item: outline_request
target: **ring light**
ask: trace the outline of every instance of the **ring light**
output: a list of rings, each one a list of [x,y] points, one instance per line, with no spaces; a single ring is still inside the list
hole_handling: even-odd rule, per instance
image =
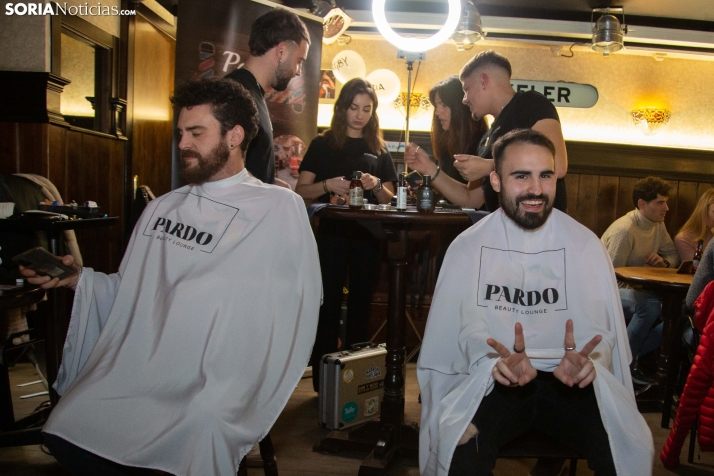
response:
[[[422,52],[433,48],[441,44],[451,36],[457,27],[461,14],[461,0],[448,0],[449,10],[448,16],[445,24],[439,32],[428,38],[405,38],[396,33],[387,22],[385,8],[386,0],[373,0],[372,8],[374,21],[377,28],[384,38],[401,50],[412,52]]]

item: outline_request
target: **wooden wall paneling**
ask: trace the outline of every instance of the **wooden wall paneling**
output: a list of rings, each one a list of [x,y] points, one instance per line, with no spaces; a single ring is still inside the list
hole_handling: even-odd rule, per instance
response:
[[[139,176],[139,184],[148,185],[157,196],[171,191],[172,144],[173,136],[172,108],[168,99],[173,92],[176,40],[143,15],[136,14],[133,59],[133,113],[131,174]]]
[[[616,214],[618,218],[633,210],[635,208],[632,200],[632,193],[634,185],[641,177],[619,177],[619,185],[617,207],[617,212]]]
[[[0,122],[0,174],[11,174],[16,172],[18,167],[19,153],[17,149],[18,143],[17,139],[19,124],[11,122]]]
[[[104,195],[106,191],[105,183],[107,172],[104,166],[108,152],[108,145],[106,141],[94,135],[84,134],[82,139],[81,164],[82,168],[80,172],[83,176],[83,187],[80,192],[82,196],[82,201],[91,200],[95,201],[101,206],[105,206],[106,201]],[[99,186],[102,181],[102,187]]]
[[[576,211],[577,207],[577,201],[579,178],[579,174],[569,173],[565,177],[566,190],[567,200],[567,212],[571,217],[575,218]]]
[[[68,201],[75,200],[79,202],[83,200],[81,191],[84,190],[84,182],[86,178],[83,172],[83,162],[82,160],[83,146],[82,146],[84,134],[80,132],[72,130],[67,130],[65,140],[65,150],[67,166],[68,183],[67,188],[67,193],[63,198]]]
[[[702,182],[698,183],[697,194],[697,200],[708,190],[712,188],[714,184],[710,183],[700,183]]]
[[[48,127],[48,140],[49,172],[47,177],[56,187],[65,201],[68,202],[71,200],[68,196],[69,188],[69,180],[67,168],[67,162],[66,139],[67,129],[50,124]]]
[[[579,185],[577,195],[577,206],[575,216],[576,220],[591,230],[595,230],[596,226],[598,190],[599,177],[596,175],[591,175],[581,174],[579,181]]]
[[[47,178],[49,171],[49,161],[47,145],[49,124],[45,123],[19,123],[19,140],[17,145],[19,160],[19,167],[16,173],[28,173],[41,175]]]
[[[676,149],[671,149],[659,147],[593,143],[585,142],[567,141],[569,171],[577,173],[634,177],[645,177],[649,175],[655,175],[667,180],[674,181],[679,180],[712,182],[714,178],[714,163],[711,151]]]
[[[83,230],[76,232],[83,256],[86,265],[107,273],[116,272],[123,253],[124,189],[124,153],[127,142],[94,134],[73,135],[67,150],[73,150],[76,155],[71,161],[71,168],[74,180],[71,193],[73,198],[79,202],[91,200],[96,201],[102,212],[110,216],[119,216],[118,222],[111,227]]]
[[[619,178],[611,176],[599,176],[596,224],[592,231],[599,237],[603,234],[613,221],[617,218],[617,214],[619,182]]]
[[[687,221],[694,209],[698,198],[697,194],[698,186],[698,182],[681,181],[677,182],[670,182],[673,186],[668,203],[670,209],[665,218],[665,223],[670,235],[674,236],[685,222]]]

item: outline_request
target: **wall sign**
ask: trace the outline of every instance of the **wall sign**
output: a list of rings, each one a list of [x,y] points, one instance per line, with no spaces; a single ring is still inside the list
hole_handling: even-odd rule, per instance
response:
[[[589,108],[594,106],[597,102],[598,98],[598,93],[596,88],[590,85],[565,82],[553,82],[539,81],[517,80],[511,79],[511,85],[516,92],[521,92],[529,90],[533,90],[542,94],[552,102],[557,107]]]

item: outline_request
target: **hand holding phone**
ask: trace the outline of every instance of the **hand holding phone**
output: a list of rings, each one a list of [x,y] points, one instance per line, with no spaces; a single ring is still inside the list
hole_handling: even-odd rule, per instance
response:
[[[72,256],[68,255],[62,258],[53,255],[41,247],[37,247],[13,257],[13,261],[21,266],[20,272],[27,278],[30,283],[40,285],[46,289],[63,286],[69,286],[74,289],[77,279],[71,286],[67,283],[78,273],[79,269],[74,266],[74,260]]]

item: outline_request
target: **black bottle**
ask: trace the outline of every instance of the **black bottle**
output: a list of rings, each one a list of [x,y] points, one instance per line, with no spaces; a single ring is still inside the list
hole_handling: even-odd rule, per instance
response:
[[[699,240],[692,262],[692,273],[695,273],[700,263],[702,257],[703,251],[703,240]]]
[[[431,176],[424,174],[422,183],[417,191],[417,210],[421,212],[433,212],[435,208],[435,194],[434,190],[431,186]]]

